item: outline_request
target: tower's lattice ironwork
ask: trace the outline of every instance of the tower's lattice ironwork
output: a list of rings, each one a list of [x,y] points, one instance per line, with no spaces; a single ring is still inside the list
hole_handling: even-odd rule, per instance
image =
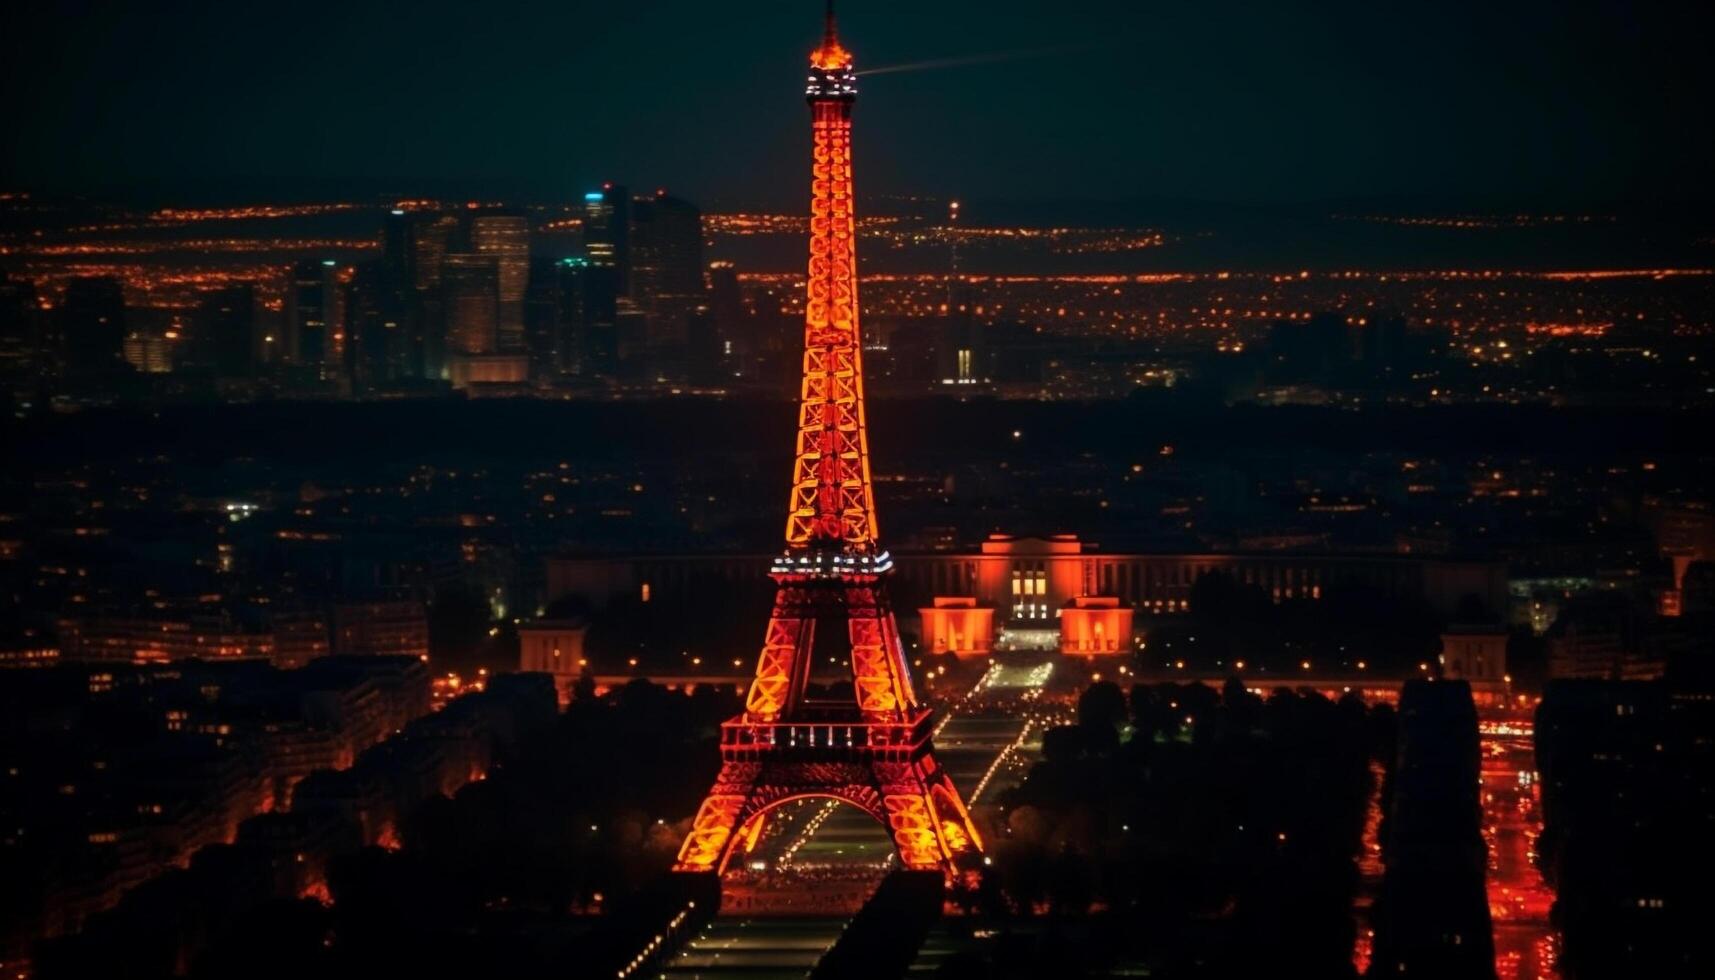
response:
[[[807,797],[830,797],[860,807],[890,831],[900,860],[908,869],[954,869],[957,858],[976,855],[982,845],[957,789],[932,753],[933,710],[916,699],[888,595],[891,557],[879,547],[866,432],[857,288],[850,117],[857,92],[852,58],[838,40],[830,1],[824,40],[812,54],[807,94],[813,125],[812,196],[804,355],[795,454],[785,533],[786,549],[770,569],[778,592],[743,714],[722,725],[722,769],[694,819],[677,861],[680,871],[721,871],[736,850],[753,846],[768,812],[783,801]],[[854,698],[838,703],[806,700],[816,625],[844,619]]]

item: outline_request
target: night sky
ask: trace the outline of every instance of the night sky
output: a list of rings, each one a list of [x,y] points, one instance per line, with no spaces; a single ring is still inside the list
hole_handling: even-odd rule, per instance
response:
[[[952,194],[993,199],[1170,199],[1276,202],[1383,196],[1532,203],[1713,197],[1711,4],[1500,0],[1290,3],[953,0],[845,0],[841,30],[861,69],[928,60],[1016,53],[962,67],[865,77],[858,112],[858,179],[862,192]],[[12,11],[4,36],[7,187],[103,188],[272,178],[457,180],[566,196],[608,177],[672,189],[712,206],[798,203],[808,134],[801,94],[805,58],[819,35],[820,0],[551,2],[123,3],[59,0]]]

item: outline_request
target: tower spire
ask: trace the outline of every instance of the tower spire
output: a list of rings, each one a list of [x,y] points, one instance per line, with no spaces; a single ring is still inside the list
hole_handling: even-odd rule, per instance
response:
[[[839,44],[833,0],[827,0],[825,8],[825,20],[824,35],[821,43],[811,56],[811,66],[821,74],[813,80],[811,95],[816,94],[814,83],[822,81],[825,94],[855,94],[855,86],[852,74],[852,56]]]

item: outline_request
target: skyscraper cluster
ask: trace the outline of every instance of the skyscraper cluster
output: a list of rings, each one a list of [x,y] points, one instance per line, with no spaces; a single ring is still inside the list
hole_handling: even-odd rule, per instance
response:
[[[355,261],[350,251],[308,252],[251,282],[226,275],[185,304],[139,304],[124,277],[103,272],[72,277],[47,292],[29,278],[0,278],[0,371],[26,389],[110,398],[150,375],[170,376],[173,387],[207,381],[326,396],[452,388],[496,391],[716,382],[746,373],[731,359],[755,345],[735,342],[733,324],[717,327],[717,305],[734,317],[744,314],[729,273],[717,298],[706,280],[702,215],[696,205],[660,190],[635,197],[623,186],[609,184],[586,195],[579,208],[509,207],[405,202],[382,212],[378,234]]]
[[[497,209],[393,210],[384,226],[382,257],[370,270],[335,271],[348,298],[341,346],[294,347],[300,367],[337,363],[338,377],[361,385],[417,379],[449,381],[454,388],[528,385],[542,387],[608,380],[682,380],[687,374],[687,346],[708,314],[709,302],[704,280],[701,214],[694,205],[661,192],[635,200],[623,187],[611,186],[585,196],[579,240],[541,235],[527,212]],[[287,318],[293,335],[314,335],[322,301],[313,287],[293,293],[304,300]],[[308,261],[295,270],[317,279]],[[330,274],[318,277],[325,295]]]

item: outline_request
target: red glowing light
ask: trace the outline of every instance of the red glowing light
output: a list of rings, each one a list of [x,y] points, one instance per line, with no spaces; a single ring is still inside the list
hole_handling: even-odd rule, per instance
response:
[[[834,40],[825,42],[811,53],[810,59],[813,67],[824,70],[836,70],[848,67],[852,64],[852,55]]]

